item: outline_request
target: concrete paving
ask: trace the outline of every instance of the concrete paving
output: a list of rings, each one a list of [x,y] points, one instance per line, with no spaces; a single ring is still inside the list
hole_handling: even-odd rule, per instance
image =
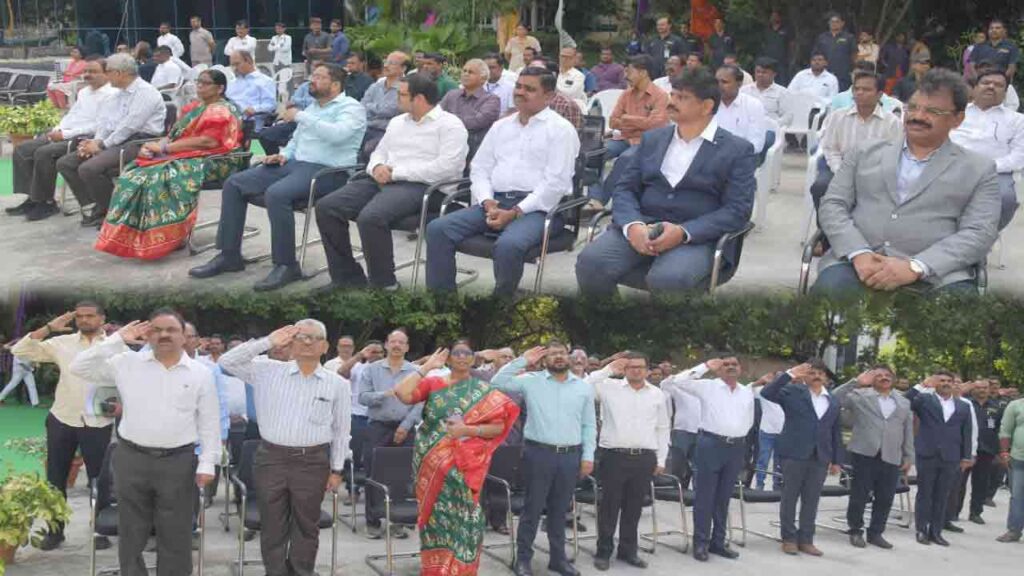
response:
[[[209,280],[193,280],[186,274],[189,268],[205,262],[213,253],[192,256],[181,250],[157,262],[126,260],[92,249],[96,231],[78,227],[78,217],[54,216],[42,222],[30,222],[0,213],[0,252],[3,256],[0,290],[25,285],[38,289],[62,290],[86,286],[117,290],[181,289],[195,291],[249,288],[270,271],[270,261],[250,265],[244,272],[228,274]],[[796,290],[804,228],[808,211],[804,187],[806,156],[795,151],[785,154],[780,189],[769,195],[766,220],[748,236],[737,275],[721,289],[726,293],[765,292],[791,295]],[[1004,232],[989,261],[990,289],[995,292],[1019,294],[1024,290],[1024,224],[1019,216]],[[574,266],[580,248],[572,252],[550,255],[545,270],[543,292],[567,295],[577,294]],[[269,225],[264,210],[250,206],[247,223],[260,229],[262,234],[244,243],[244,253],[249,257],[269,251]],[[479,278],[465,288],[472,293],[487,294],[494,286],[491,261],[459,254],[459,266],[479,271]],[[206,191],[201,195],[199,221],[217,220],[220,210],[220,194],[216,191]],[[411,261],[415,244],[403,233],[394,234],[396,262]],[[314,246],[308,251],[306,267],[309,272],[326,265],[322,247]],[[285,288],[290,292],[301,292],[328,283],[326,273]],[[532,290],[536,267],[527,265],[521,288]],[[213,242],[215,227],[196,232],[197,242]],[[413,270],[407,268],[398,272],[399,283],[410,288]],[[0,197],[0,208],[21,202],[23,196]],[[302,215],[296,215],[297,237],[301,237]],[[353,240],[358,246],[358,234],[352,225]],[[418,286],[423,286],[422,267]],[[314,220],[311,227],[315,237],[316,227]]]
[[[608,574],[662,576],[676,575],[761,576],[774,572],[780,574],[826,574],[833,576],[898,573],[907,576],[942,574],[958,575],[980,573],[993,576],[1019,574],[1024,552],[1024,544],[1000,544],[994,539],[1004,531],[1009,494],[1001,489],[996,498],[997,508],[985,508],[986,525],[980,526],[964,522],[965,534],[945,534],[952,547],[922,546],[914,542],[913,531],[891,525],[885,536],[896,546],[893,551],[885,551],[872,547],[862,550],[851,547],[846,536],[831,530],[819,529],[815,544],[826,553],[822,558],[784,556],[776,542],[750,535],[745,548],[735,547],[741,554],[740,560],[732,561],[713,556],[706,565],[663,544],[679,545],[680,536],[665,536],[654,554],[640,554],[650,565],[646,572],[615,562]],[[88,501],[83,481],[69,495],[74,514],[67,530],[68,541],[56,551],[48,552],[25,548],[19,551],[14,565],[8,567],[8,576],[87,575],[89,570],[88,529]],[[216,518],[223,505],[223,491],[207,512],[209,525],[204,570],[207,576],[227,576],[236,574],[233,564],[237,558],[237,522],[232,520],[229,532],[225,532]],[[339,530],[337,575],[368,575],[374,573],[364,562],[365,555],[383,553],[385,542],[368,540],[361,522],[358,535],[345,528]],[[764,532],[777,533],[769,524],[778,518],[777,505],[758,504],[747,506],[748,527]],[[846,498],[823,499],[818,521],[825,522],[845,514]],[[679,508],[667,503],[659,503],[657,514],[661,530],[680,526]],[[330,575],[330,533],[322,531],[317,569],[321,576]],[[592,564],[593,540],[583,541],[577,564],[584,575],[599,574]],[[484,576],[512,574],[501,561],[485,555],[479,573]],[[409,576],[418,574],[418,561],[414,559],[396,560],[396,575]],[[116,566],[116,539],[114,548],[98,552],[99,568]],[[396,541],[395,551],[415,551],[419,546],[414,532],[409,539]],[[535,574],[546,575],[547,554],[537,551],[533,562]],[[257,540],[246,544],[246,558],[259,560],[259,545]],[[583,521],[592,535],[597,523],[590,514],[584,514]],[[245,574],[263,576],[262,565],[246,566]],[[501,543],[504,537],[489,531],[485,543]],[[738,504],[734,499],[731,508],[734,526],[739,520]],[[645,531],[650,525],[650,511],[645,511],[640,528]],[[536,541],[546,547],[546,539],[542,531]],[[155,564],[154,554],[146,553],[147,564]],[[508,548],[496,551],[507,559]]]

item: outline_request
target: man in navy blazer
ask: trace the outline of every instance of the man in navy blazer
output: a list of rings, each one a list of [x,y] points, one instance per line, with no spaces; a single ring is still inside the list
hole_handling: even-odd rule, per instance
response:
[[[916,512],[917,542],[927,545],[933,543],[945,546],[950,545],[942,536],[949,493],[958,477],[958,469],[965,470],[972,465],[972,418],[969,406],[953,397],[953,375],[945,371],[938,371],[906,393],[906,397],[919,421],[918,431],[915,437],[916,463],[918,478],[918,491],[916,497]]]
[[[822,361],[814,359],[780,374],[761,391],[762,398],[777,403],[785,413],[785,424],[775,444],[776,455],[780,458],[783,478],[782,499],[780,505],[780,518],[783,552],[794,556],[800,552],[813,556],[824,555],[813,543],[817,511],[822,487],[829,472],[838,473],[839,468],[837,464],[841,447],[839,417],[841,404],[828,393],[825,386],[828,381],[827,370]],[[800,503],[799,530],[796,525],[796,509],[798,499]]]
[[[715,78],[704,69],[686,71],[673,79],[668,111],[674,125],[647,131],[643,136],[635,155],[618,160],[628,162],[613,192],[613,223],[596,240],[582,251],[575,267],[581,292],[586,295],[612,295],[621,279],[635,269],[644,270],[647,288],[653,291],[677,291],[704,287],[710,277],[714,248],[720,237],[743,227],[750,218],[756,186],[754,174],[758,160],[749,142],[718,127],[714,119],[720,100],[720,93]],[[736,258],[734,245],[724,255],[726,267],[734,265]]]

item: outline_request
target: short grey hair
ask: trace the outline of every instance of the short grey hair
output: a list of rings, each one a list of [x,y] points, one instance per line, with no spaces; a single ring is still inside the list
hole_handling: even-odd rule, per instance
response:
[[[118,53],[110,56],[106,59],[106,70],[109,72],[117,71],[127,73],[134,76],[138,76],[138,64],[130,54]]]
[[[320,321],[315,319],[307,318],[308,319],[303,319],[295,323],[296,327],[308,326],[314,328],[319,336],[326,341],[327,335],[327,330],[325,325]]]
[[[240,58],[247,63],[254,64],[253,54],[247,50],[243,50],[239,49],[234,51],[234,53],[238,54]]]
[[[489,69],[486,63],[481,59],[475,58],[469,60],[465,62],[464,67],[467,66],[472,68],[476,68],[477,72],[485,78],[489,77]]]

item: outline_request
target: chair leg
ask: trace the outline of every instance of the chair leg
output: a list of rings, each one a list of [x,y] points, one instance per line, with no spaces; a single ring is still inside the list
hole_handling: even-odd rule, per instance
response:
[[[543,233],[541,251],[537,261],[537,270],[534,285],[534,293],[539,294],[541,290],[543,276],[546,257],[548,249],[550,237],[551,215],[548,215],[545,219]]]
[[[205,497],[206,487],[200,487],[199,492],[199,505],[200,507],[198,521],[199,540],[198,561],[198,576],[204,576],[205,558],[205,534],[206,518]]]
[[[337,489],[332,491],[332,516],[331,535],[332,539],[331,544],[331,569],[330,574],[333,576],[336,574],[338,537],[337,530],[339,513],[338,515],[338,494]]]
[[[238,569],[238,576],[244,576],[245,538],[244,540],[245,528],[245,520],[247,508],[247,497],[244,493],[241,498],[241,506],[239,516],[238,543],[238,557],[237,561]]]
[[[390,527],[390,497],[385,494],[385,513],[384,524],[386,547],[386,561],[388,570],[388,574],[394,574],[394,562],[392,544],[392,539]]]

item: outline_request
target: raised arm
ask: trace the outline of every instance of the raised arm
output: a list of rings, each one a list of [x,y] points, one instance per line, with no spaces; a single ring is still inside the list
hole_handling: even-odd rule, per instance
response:
[[[70,364],[69,369],[72,373],[90,382],[107,382],[115,380],[115,374],[112,362],[117,356],[130,350],[126,344],[126,340],[133,340],[149,332],[149,322],[134,321],[121,328],[118,332],[101,343],[87,350],[80,352]],[[87,395],[92,391],[86,391]]]
[[[238,346],[222,355],[218,362],[222,369],[231,375],[236,377],[251,385],[259,385],[255,366],[255,361],[258,356],[273,348],[283,347],[289,345],[294,337],[298,332],[298,328],[292,325],[288,325],[276,330],[266,337],[252,340]]]
[[[53,344],[44,339],[55,333],[69,332],[68,326],[75,316],[75,311],[70,311],[50,321],[42,327],[28,334],[17,342],[10,350],[11,354],[19,358],[33,362],[50,363],[56,362]]]
[[[502,367],[492,378],[490,385],[504,392],[513,392],[525,395],[525,385],[536,376],[530,373],[520,374],[520,372],[531,365],[536,365],[547,353],[547,349],[543,347],[535,347],[525,351],[523,355]]]

